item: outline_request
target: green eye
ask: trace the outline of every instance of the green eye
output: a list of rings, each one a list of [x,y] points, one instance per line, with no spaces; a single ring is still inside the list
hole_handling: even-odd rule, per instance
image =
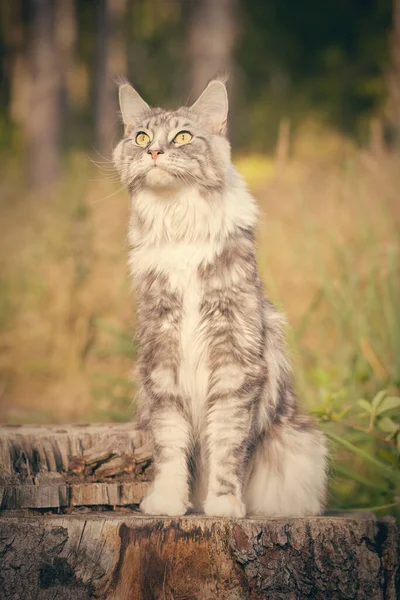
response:
[[[140,146],[146,146],[150,141],[150,136],[144,132],[139,132],[136,137],[135,139],[136,143]]]
[[[182,131],[177,134],[173,140],[173,142],[177,144],[178,145],[182,145],[186,144],[192,140],[193,136],[187,131]]]

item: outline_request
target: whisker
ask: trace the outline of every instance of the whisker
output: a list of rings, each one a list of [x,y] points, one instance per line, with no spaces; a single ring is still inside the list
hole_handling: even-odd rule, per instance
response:
[[[104,161],[108,163],[112,163],[113,165],[113,160],[109,158],[108,158],[103,155],[93,146],[92,147],[92,148],[97,155],[104,159]]]
[[[112,161],[107,161],[105,160],[101,161],[95,160],[90,156],[85,157],[92,163],[95,165],[106,165],[111,166],[110,163]]]
[[[92,182],[96,182],[101,183],[101,182],[120,183],[120,181],[119,177],[111,177],[103,175],[103,177],[99,178],[89,178],[88,180]]]
[[[114,164],[110,164],[105,161],[101,161],[103,162],[93,160],[92,158],[88,156],[88,160],[97,168],[102,171],[113,173],[111,172],[116,172],[116,168]]]
[[[92,205],[97,204],[114,196],[119,193],[126,188],[124,187],[126,186],[122,186],[114,192],[102,198],[95,200],[91,202]]]

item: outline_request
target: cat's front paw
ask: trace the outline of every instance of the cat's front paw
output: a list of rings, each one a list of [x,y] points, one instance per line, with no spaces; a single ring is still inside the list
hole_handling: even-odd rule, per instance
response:
[[[144,513],[150,515],[183,516],[186,512],[188,507],[188,503],[186,503],[176,496],[167,493],[161,494],[157,491],[152,491],[143,500],[140,505],[140,510]]]
[[[204,504],[204,511],[206,515],[211,516],[239,518],[243,518],[246,513],[245,505],[238,498],[230,494],[225,495],[215,496],[208,496]]]

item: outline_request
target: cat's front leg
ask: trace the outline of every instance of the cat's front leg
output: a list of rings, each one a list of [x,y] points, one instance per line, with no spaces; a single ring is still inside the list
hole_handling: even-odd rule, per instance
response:
[[[189,429],[188,424],[181,412],[173,406],[167,406],[152,413],[152,424],[151,428],[154,442],[154,456],[155,478],[150,488],[149,492],[140,505],[141,510],[147,514],[177,516],[184,515],[189,507],[189,479],[187,463],[187,454],[189,442]]]
[[[182,301],[178,294],[171,290],[165,277],[150,272],[141,282],[139,307],[138,312],[139,374],[142,392],[141,405],[146,408],[147,425],[153,437],[155,479],[141,505],[141,510],[147,514],[176,516],[185,514],[189,504],[189,487],[188,454],[191,437],[191,432],[186,403],[179,384],[180,351],[179,342],[179,326],[182,316]]]
[[[266,368],[263,353],[263,321],[260,309],[262,305],[261,288],[257,277],[255,258],[252,252],[252,238],[244,235],[230,251],[226,250],[213,264],[201,272],[204,283],[204,294],[201,307],[202,324],[208,341],[208,361],[210,373],[206,406],[205,447],[208,466],[208,486],[204,510],[207,515],[231,517],[242,517],[246,514],[242,495],[247,466],[257,429],[256,416],[261,390],[266,377]],[[239,253],[240,243],[244,246]]]
[[[251,444],[251,428],[253,409],[254,388],[249,377],[243,374],[239,366],[227,365],[214,374],[214,382],[208,400],[208,405],[206,429],[206,444],[208,459],[208,490],[204,508],[205,514],[212,516],[233,517],[240,518],[245,516],[245,506],[242,499],[243,484],[249,449]]]

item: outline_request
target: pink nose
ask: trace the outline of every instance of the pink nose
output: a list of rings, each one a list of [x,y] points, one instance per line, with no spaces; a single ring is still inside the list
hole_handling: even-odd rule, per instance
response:
[[[156,161],[157,158],[159,154],[164,153],[160,150],[148,150],[148,153],[152,155],[153,160]]]

